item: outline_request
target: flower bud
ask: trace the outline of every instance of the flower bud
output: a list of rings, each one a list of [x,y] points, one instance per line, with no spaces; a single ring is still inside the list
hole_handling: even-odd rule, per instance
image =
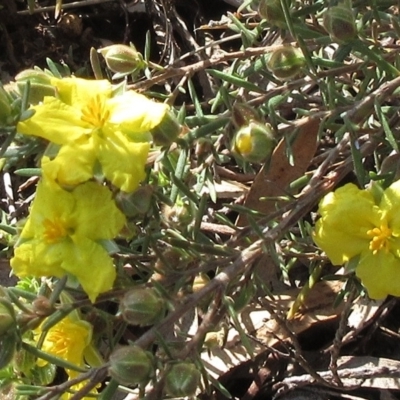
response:
[[[32,309],[34,313],[38,316],[47,316],[51,314],[52,314],[55,309],[53,305],[47,297],[41,295],[37,295],[39,296],[32,302]]]
[[[323,20],[323,24],[325,28],[330,35],[331,39],[339,43],[344,43],[349,41],[355,38],[357,34],[357,31],[355,23],[355,19],[351,8],[342,4],[337,6],[332,7],[326,10]]]
[[[38,69],[27,69],[18,74],[15,78],[19,90],[21,94],[23,93],[27,84],[27,81],[30,81],[29,100],[30,104],[36,104],[42,101],[45,96],[55,96],[55,88],[51,84],[51,76],[42,71]]]
[[[165,389],[166,393],[172,397],[187,397],[194,396],[200,384],[201,373],[200,372],[193,363],[185,362],[180,362],[170,366],[166,373],[165,380]]]
[[[144,68],[143,56],[139,53],[133,45],[129,46],[122,44],[117,44],[115,45],[111,45],[97,51],[104,57],[107,67],[113,72],[123,74],[128,74],[133,73]]]
[[[146,214],[149,209],[151,205],[151,201],[154,189],[151,185],[145,185],[140,187],[132,193],[121,192],[117,194],[116,199],[119,207],[127,217],[133,217],[138,215],[142,215]]]
[[[280,0],[261,0],[259,4],[258,10],[259,14],[262,18],[267,20],[270,24],[276,26],[280,28],[286,28],[286,21],[285,17]]]
[[[245,126],[238,130],[233,139],[232,151],[242,157],[245,161],[257,163],[266,161],[271,155],[276,143],[272,130],[269,125],[262,124],[262,123],[253,121],[249,125]]]
[[[287,45],[276,50],[271,54],[270,58],[267,63],[268,68],[278,79],[283,80],[288,80],[294,77],[300,73],[302,68],[305,66],[305,60],[303,54],[297,49],[289,45]]]
[[[168,146],[176,140],[178,136],[182,129],[181,125],[179,123],[176,118],[171,111],[167,111],[164,116],[160,123],[154,128],[150,131],[152,135],[154,144],[158,146]]]
[[[7,300],[3,298],[2,297],[0,304],[0,337],[4,335],[11,327],[16,324],[14,311],[11,303]]]
[[[125,321],[132,325],[145,326],[151,325],[158,321],[163,317],[165,309],[163,300],[153,288],[137,287],[127,292],[121,300],[120,307],[121,314]]]
[[[135,345],[123,346],[117,349],[111,354],[109,362],[110,362],[109,372],[110,376],[119,382],[120,384],[129,386],[145,384],[149,381],[153,372],[153,358],[150,353]]]

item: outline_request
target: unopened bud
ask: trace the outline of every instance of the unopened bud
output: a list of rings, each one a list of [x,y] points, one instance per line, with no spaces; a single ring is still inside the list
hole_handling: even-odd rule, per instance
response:
[[[187,397],[194,396],[200,384],[201,373],[198,369],[193,363],[185,362],[180,362],[170,366],[166,374],[165,381],[165,387],[166,393],[172,397]]]
[[[282,6],[280,0],[261,0],[259,4],[258,12],[262,18],[266,20],[272,25],[276,26],[280,28],[286,28],[286,21]]]
[[[355,38],[357,34],[357,29],[355,23],[355,19],[351,8],[343,4],[329,8],[325,13],[323,20],[323,24],[325,28],[330,35],[331,39],[339,43],[344,43],[349,41]]]
[[[134,345],[130,346],[124,346],[117,349],[110,356],[110,360],[109,374],[121,384],[131,386],[131,385],[146,384],[153,374],[153,358],[151,354],[138,346]]]
[[[153,288],[137,287],[127,292],[121,300],[120,307],[121,314],[125,321],[132,325],[145,326],[151,325],[160,320],[163,316],[165,311],[164,302],[163,300]]]
[[[115,45],[108,46],[102,49],[98,50],[104,58],[107,66],[112,72],[123,74],[129,74],[139,70],[143,69],[145,65],[142,56],[136,49],[133,45],[129,46],[122,44],[117,44]]]
[[[14,310],[12,305],[7,299],[3,298],[2,297],[0,304],[0,337],[6,333],[16,323]]]
[[[238,130],[233,139],[232,151],[238,155],[246,161],[257,163],[263,162],[270,158],[276,143],[272,130],[269,125],[262,124],[262,123],[253,121],[248,125]]]
[[[300,50],[297,49],[289,45],[276,49],[271,55],[267,63],[268,69],[272,72],[274,76],[281,80],[287,80],[293,78],[299,74],[306,63],[303,55]]]
[[[150,131],[152,135],[154,144],[158,146],[168,146],[176,140],[178,136],[182,129],[181,125],[179,123],[176,118],[171,111],[167,111],[164,116],[160,123],[154,128]]]
[[[29,100],[30,104],[36,104],[42,101],[45,96],[55,96],[55,88],[51,84],[51,76],[40,70],[32,69],[27,69],[18,74],[15,78],[19,90],[21,94],[23,93],[27,84],[27,81],[30,81]]]
[[[32,303],[33,308],[32,309],[36,315],[41,316],[46,316],[50,315],[54,311],[54,307],[53,305],[47,297],[39,295]]]
[[[142,215],[146,214],[149,209],[151,205],[151,201],[154,189],[151,185],[147,185],[140,187],[132,193],[121,192],[117,194],[116,200],[119,206],[125,215],[129,217],[133,217],[137,215]]]

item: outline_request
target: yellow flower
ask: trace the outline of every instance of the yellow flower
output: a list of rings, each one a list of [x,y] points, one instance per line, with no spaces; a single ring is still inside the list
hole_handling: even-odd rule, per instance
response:
[[[121,211],[117,208],[108,189],[93,182],[88,182],[78,186],[71,192],[62,189],[58,186],[45,181],[39,183],[34,201],[26,224],[23,229],[11,263],[14,273],[21,278],[27,276],[52,276],[61,277],[68,273],[75,276],[93,303],[99,294],[112,288],[116,274],[112,259],[98,241],[113,239],[119,232],[125,224],[125,218]]]
[[[84,356],[86,351],[91,344],[92,334],[92,326],[87,322],[72,316],[67,316],[51,328],[50,328],[45,337],[41,350],[74,364],[79,367],[84,367],[85,363]],[[40,327],[33,332],[36,341],[38,341],[42,332]],[[72,390],[77,391],[84,387],[85,381],[71,387]],[[69,377],[73,378],[79,375],[78,371],[66,370]],[[64,393],[61,398],[67,400],[74,396],[70,393]],[[38,359],[37,365],[42,366],[47,365],[47,361]],[[93,397],[85,397],[82,399],[93,399]],[[95,389],[90,393],[98,393]]]
[[[66,316],[65,318],[49,329],[45,337],[41,350],[49,354],[56,356],[77,366],[78,367],[84,367],[84,353],[86,348],[90,345],[92,337],[92,328],[91,324],[80,319],[71,318],[70,316]],[[40,328],[39,328],[34,331],[35,340],[38,341],[42,332]],[[37,365],[42,366],[47,365],[47,361],[39,359]],[[68,376],[77,376],[79,372],[68,370]]]
[[[133,191],[145,177],[144,169],[147,158],[151,136],[149,131],[159,124],[168,110],[168,105],[153,102],[142,95],[129,90],[120,95],[113,96],[113,86],[106,80],[88,80],[77,78],[53,78],[51,83],[57,88],[57,98],[49,96],[44,98],[43,103],[32,107],[35,113],[32,117],[19,123],[17,128],[20,133],[37,136],[61,146],[59,154],[53,159],[44,156],[42,165],[45,175],[55,180],[60,184],[66,186],[76,185],[92,178],[97,165],[100,166],[105,177],[122,190],[128,192]]]
[[[348,184],[325,196],[319,204],[319,211],[321,218],[317,221],[313,237],[315,242],[327,255],[334,265],[340,265],[359,255],[359,262],[356,268],[356,274],[366,288],[370,297],[376,299],[383,298],[388,295],[400,296],[400,283],[399,279],[400,271],[400,181],[397,181],[384,191],[380,199],[376,199],[371,191],[358,189],[354,184]]]

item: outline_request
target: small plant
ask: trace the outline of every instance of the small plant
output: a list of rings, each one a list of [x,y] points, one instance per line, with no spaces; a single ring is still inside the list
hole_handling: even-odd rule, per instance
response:
[[[262,0],[243,3],[236,14],[227,12],[221,24],[198,27],[195,32],[224,30],[224,35],[183,54],[178,53],[195,40],[186,26],[175,29],[180,20],[173,4],[162,14],[172,36],[180,31],[179,41],[169,40],[174,52],[160,51],[160,65],[150,60],[156,57],[148,34],[142,53],[134,45],[116,44],[89,51],[93,76],[47,59],[47,68],[33,67],[18,73],[12,83],[0,87],[0,163],[4,184],[4,198],[1,204],[0,238],[2,258],[8,260],[16,283],[0,289],[0,397],[11,394],[16,399],[113,399],[117,393],[134,393],[137,399],[214,398],[217,391],[227,398],[237,397],[227,375],[243,363],[261,379],[257,367],[271,362],[265,352],[295,360],[321,390],[351,390],[339,365],[344,338],[361,333],[346,320],[357,303],[400,296],[398,273],[400,262],[399,112],[398,5],[396,1],[316,1]],[[306,326],[320,323],[320,315],[311,314],[323,306],[323,315],[335,318],[334,331],[329,340],[330,369],[322,373],[303,354],[297,335]],[[270,398],[280,394],[279,386],[292,387],[280,376],[272,374],[241,392],[240,397],[255,398],[261,385]],[[269,315],[253,323],[252,313],[265,313]],[[372,371],[358,378],[363,382],[374,379]]]

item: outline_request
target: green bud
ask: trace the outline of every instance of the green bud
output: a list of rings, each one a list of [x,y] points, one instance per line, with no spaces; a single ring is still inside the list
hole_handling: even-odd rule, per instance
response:
[[[164,116],[162,120],[156,127],[151,130],[152,135],[154,144],[158,146],[168,146],[176,140],[182,129],[181,125],[179,123],[174,115],[170,110]]]
[[[153,288],[137,287],[127,292],[122,299],[120,305],[120,311],[125,321],[132,325],[145,326],[151,325],[160,320],[163,316],[165,311],[164,302],[163,300]]]
[[[165,380],[165,392],[172,397],[187,397],[194,396],[200,384],[201,373],[200,372],[193,363],[185,362],[181,362],[171,365],[166,373]]]
[[[51,84],[51,76],[40,70],[34,69],[27,69],[18,74],[15,78],[19,90],[22,95],[24,91],[28,81],[30,81],[29,100],[30,104],[36,104],[42,101],[45,96],[55,96],[55,88]]]
[[[150,208],[152,196],[154,192],[153,186],[149,185],[144,186],[140,187],[132,193],[121,192],[117,194],[116,199],[118,205],[126,216],[131,217],[138,215],[145,215]]]
[[[238,130],[234,137],[232,147],[232,151],[238,155],[246,161],[257,163],[263,162],[270,158],[276,144],[276,141],[274,135],[270,126],[259,122],[253,121],[249,125],[245,126]]]
[[[0,302],[0,337],[2,336],[12,328],[16,323],[15,316],[12,304],[6,299],[1,297]]]
[[[331,39],[339,43],[345,43],[354,39],[357,35],[357,29],[355,23],[355,19],[351,8],[343,4],[336,6],[332,7],[326,10],[323,20],[323,24],[325,28],[330,35]]]
[[[142,56],[136,49],[133,45],[129,46],[122,44],[117,44],[109,46],[97,51],[101,53],[105,60],[107,67],[113,72],[123,74],[129,74],[139,70],[143,69],[145,65]]]
[[[119,382],[120,384],[129,386],[146,384],[150,379],[153,373],[153,357],[150,353],[135,345],[123,346],[117,349],[111,354],[109,362],[110,362],[109,372],[110,376]]]
[[[261,17],[266,20],[272,25],[276,26],[280,28],[286,28],[286,21],[285,17],[280,0],[261,0],[259,4],[258,12]]]
[[[272,53],[267,63],[268,69],[272,72],[274,76],[281,80],[288,80],[293,78],[298,75],[306,64],[303,54],[297,49],[290,45],[286,45],[286,46],[279,48]]]

